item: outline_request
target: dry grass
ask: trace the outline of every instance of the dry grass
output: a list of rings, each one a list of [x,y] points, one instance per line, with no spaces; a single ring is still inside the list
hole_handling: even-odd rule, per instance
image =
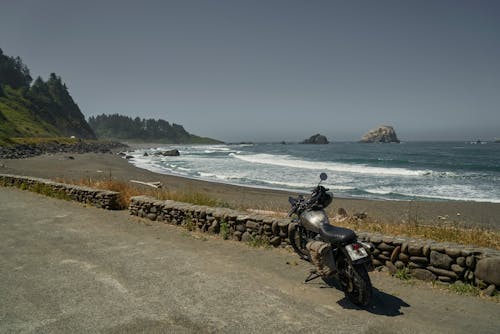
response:
[[[374,232],[378,232],[385,235],[404,236],[425,239],[430,239],[441,242],[452,242],[465,245],[472,245],[496,249],[500,249],[500,232],[484,229],[478,227],[474,228],[469,228],[444,225],[430,225],[424,224],[396,222],[386,223],[380,222],[373,219],[366,219],[362,220],[352,218],[342,221],[334,219],[335,225],[349,228],[357,231]]]
[[[95,188],[119,192],[120,194],[120,205],[122,208],[126,208],[130,205],[130,197],[143,195],[150,196],[159,200],[171,200],[190,203],[198,205],[202,205],[216,207],[230,207],[227,203],[211,197],[203,193],[190,190],[182,191],[171,191],[133,184],[125,182],[108,179],[81,179],[77,181],[71,181],[69,182],[62,179],[56,179],[57,182],[67,183]]]

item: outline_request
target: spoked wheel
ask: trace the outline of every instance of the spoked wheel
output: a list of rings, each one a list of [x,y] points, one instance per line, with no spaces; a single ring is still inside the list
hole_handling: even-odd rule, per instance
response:
[[[307,241],[308,240],[307,236],[306,231],[302,226],[296,224],[291,227],[289,234],[289,239],[293,249],[301,258],[305,260],[310,262],[310,255],[306,247]]]
[[[372,285],[367,271],[364,265],[352,265],[348,262],[342,259],[342,263],[339,263],[340,270],[339,275],[341,285],[347,298],[353,303],[358,306],[364,307],[368,305],[371,299],[372,293]]]

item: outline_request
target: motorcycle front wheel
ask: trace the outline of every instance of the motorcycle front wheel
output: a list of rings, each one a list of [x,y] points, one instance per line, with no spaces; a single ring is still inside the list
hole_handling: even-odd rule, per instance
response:
[[[366,267],[363,265],[353,265],[344,259],[339,265],[340,269],[339,274],[341,284],[347,298],[353,303],[358,306],[365,307],[370,303],[372,294],[372,286]]]
[[[297,224],[292,226],[289,232],[289,237],[290,243],[295,252],[299,255],[301,259],[305,260],[310,262],[310,255],[307,249],[306,245],[308,240],[307,239],[306,230],[301,226]]]

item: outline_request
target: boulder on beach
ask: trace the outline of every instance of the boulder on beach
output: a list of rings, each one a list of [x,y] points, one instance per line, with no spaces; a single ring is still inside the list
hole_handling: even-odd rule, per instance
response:
[[[307,139],[300,143],[302,144],[328,144],[329,142],[326,137],[320,134],[317,134],[312,136],[308,139]]]
[[[172,150],[163,151],[155,152],[154,155],[171,156],[180,156],[180,152],[176,149],[172,149]]]
[[[380,126],[380,127],[373,129],[368,132],[361,138],[360,142],[365,143],[400,143],[400,142],[393,127],[391,126]]]

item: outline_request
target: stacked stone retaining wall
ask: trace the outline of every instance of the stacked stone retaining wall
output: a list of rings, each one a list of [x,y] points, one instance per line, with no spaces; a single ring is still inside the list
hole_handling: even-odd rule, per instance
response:
[[[119,193],[117,192],[102,190],[86,187],[60,183],[45,179],[32,177],[4,174],[0,174],[0,186],[11,186],[36,192],[50,196],[63,199],[72,200],[84,203],[100,208],[114,210],[121,209],[119,202]]]
[[[441,243],[430,240],[423,240],[385,236],[378,234],[362,232],[357,234],[360,240],[371,242],[375,247],[373,254],[373,263],[375,267],[386,266],[393,274],[400,270],[409,270],[412,276],[418,279],[453,283],[459,281],[476,285],[483,288],[487,288],[491,292],[500,286],[500,252],[492,249],[479,248],[447,243]],[[215,234],[223,233],[224,237],[234,240],[246,242],[258,241],[269,244],[275,247],[286,247],[290,245],[288,233],[291,220],[251,214],[228,209],[194,205],[172,201],[161,201],[145,196],[131,197],[129,209],[130,214],[161,222],[178,225],[183,225],[187,228]]]

